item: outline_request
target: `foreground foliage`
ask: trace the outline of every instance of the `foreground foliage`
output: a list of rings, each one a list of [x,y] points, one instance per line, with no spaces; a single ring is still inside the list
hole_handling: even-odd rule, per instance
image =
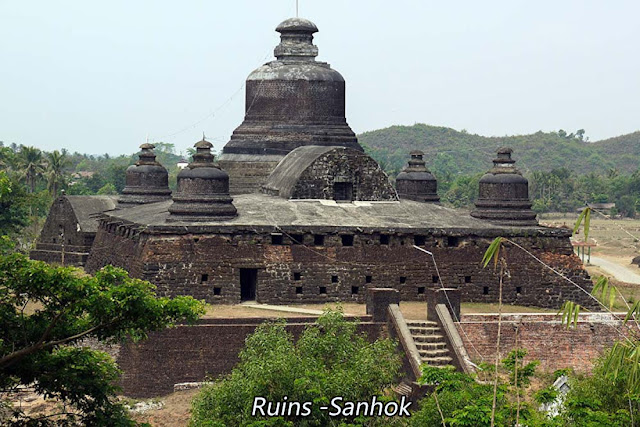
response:
[[[18,409],[13,409],[3,424],[61,425],[77,422],[87,425],[133,425],[123,408],[114,399],[117,388],[115,384],[119,372],[113,360],[105,353],[82,346],[83,340],[96,338],[110,344],[131,336],[134,340],[144,338],[148,332],[161,329],[176,322],[195,321],[204,311],[203,304],[190,297],[157,298],[154,293],[154,286],[145,281],[129,278],[126,271],[109,266],[90,276],[75,268],[53,267],[40,261],[32,261],[20,254],[0,255],[0,391],[10,394],[20,387],[29,385],[45,396],[59,399],[66,406],[54,417],[32,418]]]
[[[346,401],[370,401],[372,396],[379,396],[383,401],[382,390],[393,383],[400,368],[400,360],[392,341],[383,338],[370,343],[363,334],[357,334],[357,323],[346,321],[340,311],[327,311],[315,324],[307,327],[296,342],[286,329],[284,321],[263,324],[247,339],[245,348],[240,354],[240,361],[231,374],[217,383],[202,390],[193,403],[191,425],[196,426],[281,426],[370,425],[389,425],[392,421],[383,418],[374,420],[343,418],[330,418],[327,411],[318,410],[320,406],[329,404],[331,397],[340,396]],[[268,418],[250,415],[255,396],[261,396],[272,402],[282,402],[286,395],[287,401],[314,402],[311,414],[304,418],[289,416]]]
[[[423,365],[423,375],[418,382],[433,387],[433,392],[420,402],[420,408],[410,419],[410,426],[471,426],[476,427],[491,426],[494,395],[494,378],[498,379],[496,398],[495,425],[504,426],[520,424],[529,426],[538,425],[543,417],[531,403],[519,400],[523,392],[528,386],[539,362],[533,361],[525,364],[523,360],[527,353],[525,349],[516,349],[509,353],[502,363],[497,375],[492,365],[482,365],[482,381],[476,381],[474,377],[454,370],[451,366],[440,368]]]

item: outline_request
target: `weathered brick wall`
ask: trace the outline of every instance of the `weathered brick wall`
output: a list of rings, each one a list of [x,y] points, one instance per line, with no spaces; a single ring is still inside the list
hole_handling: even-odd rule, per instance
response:
[[[617,321],[612,321],[607,314],[582,314],[576,329],[568,329],[561,324],[558,316],[551,314],[508,314],[503,316],[501,331],[500,354],[503,359],[515,346],[517,330],[518,347],[529,350],[525,361],[537,360],[541,362],[539,370],[550,372],[560,369],[570,367],[579,372],[590,372],[597,358],[607,348],[611,347],[615,341],[623,338],[626,328]],[[470,358],[476,362],[483,361],[493,363],[495,359],[498,323],[496,314],[488,315],[462,315],[462,322],[457,324],[458,329]]]
[[[64,264],[80,266],[84,265],[94,239],[95,233],[88,233],[79,231],[76,216],[69,201],[64,197],[60,197],[53,202],[35,248],[30,254],[30,259],[39,260],[51,263],[62,263],[63,243],[64,245]]]
[[[351,183],[353,187],[353,200],[378,201],[388,201],[397,200],[397,195],[387,176],[374,159],[359,151],[339,148],[331,151],[320,156],[303,172],[295,185],[291,199],[334,199],[334,182],[338,180]]]
[[[269,319],[212,319],[203,321],[195,326],[180,326],[151,334],[148,339],[136,344],[129,342],[121,346],[117,359],[118,365],[123,371],[121,385],[125,395],[135,397],[151,397],[171,393],[175,383],[203,381],[208,378],[216,378],[230,372],[237,363],[240,350],[244,347],[247,336],[254,332],[257,325]],[[370,317],[363,317],[358,331],[366,333],[370,340],[378,339],[384,332],[385,324],[369,322]],[[288,319],[287,330],[298,337],[305,327],[314,322],[315,318]]]
[[[480,237],[429,235],[415,236],[401,233],[357,232],[353,236],[353,246],[344,246],[342,236],[336,232],[311,228],[286,230],[280,237],[283,242],[274,244],[270,233],[251,230],[238,230],[216,234],[146,235],[128,237],[122,226],[111,225],[100,228],[87,267],[90,272],[108,263],[124,267],[134,276],[148,280],[157,285],[160,293],[167,295],[191,295],[211,303],[237,303],[241,300],[240,269],[257,269],[257,300],[266,303],[320,303],[330,301],[364,301],[367,287],[390,287],[399,290],[402,300],[426,301],[427,287],[438,286],[438,272],[445,287],[460,288],[462,302],[495,302],[498,298],[498,274],[490,267],[482,269],[481,260],[492,239]],[[507,303],[557,308],[568,298],[590,307],[592,302],[580,288],[559,276],[519,249],[511,247],[506,252],[508,270],[503,287],[503,301]],[[592,288],[589,276],[573,252],[568,238],[556,236],[513,237],[513,239],[577,284],[587,289]],[[414,242],[434,253],[437,270],[430,256],[413,248]],[[313,244],[318,232],[323,236],[322,246]],[[301,238],[303,244],[294,243]]]
[[[93,273],[106,265],[112,265],[123,268],[128,271],[131,277],[142,278],[143,252],[145,245],[140,241],[146,239],[146,236],[131,228],[120,224],[112,223],[101,221],[101,222],[84,269],[88,272]]]

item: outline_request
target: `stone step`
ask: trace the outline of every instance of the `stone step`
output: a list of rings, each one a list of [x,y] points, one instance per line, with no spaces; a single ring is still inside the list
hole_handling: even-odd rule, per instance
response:
[[[448,365],[452,362],[452,358],[448,356],[444,356],[442,357],[422,358],[422,362],[427,364],[431,366],[441,366]]]
[[[433,326],[424,326],[426,327],[420,326],[409,326],[409,330],[412,335],[431,335],[440,332],[440,330],[437,326],[431,327]]]
[[[440,348],[442,349],[424,350],[418,350],[419,354],[420,354],[421,358],[431,358],[444,357],[449,355],[448,349],[444,348]]]
[[[412,389],[410,385],[405,382],[403,382],[393,387],[392,388],[397,395],[402,396],[409,397],[412,393]]]
[[[437,322],[433,321],[417,321],[407,320],[406,323],[409,327],[413,326],[424,327],[438,327]]]
[[[416,344],[421,343],[443,342],[444,342],[444,338],[442,335],[438,334],[435,334],[431,335],[413,335],[413,338]]]
[[[429,342],[425,343],[415,342],[416,346],[418,350],[435,350],[446,349],[446,343],[444,342]]]

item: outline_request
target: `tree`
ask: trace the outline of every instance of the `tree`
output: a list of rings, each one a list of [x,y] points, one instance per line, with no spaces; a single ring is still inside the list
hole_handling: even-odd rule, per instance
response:
[[[114,362],[107,354],[82,346],[82,340],[93,337],[107,343],[118,342],[126,338],[143,339],[149,331],[158,330],[178,322],[193,322],[204,312],[203,304],[190,297],[157,298],[154,293],[154,286],[145,281],[129,278],[126,271],[109,266],[90,276],[78,269],[66,267],[54,267],[42,262],[29,260],[23,254],[13,254],[0,257],[0,390],[6,393],[14,392],[18,386],[31,384],[37,392],[58,399],[68,407],[55,416],[31,417],[17,408],[13,410],[12,421],[13,425],[96,425],[132,425],[122,406],[114,400],[117,389],[115,383],[119,372]]]
[[[45,170],[46,165],[41,151],[34,147],[21,146],[18,156],[18,162],[23,171],[23,175],[29,188],[31,193],[35,192],[36,183],[38,178],[41,177]]]
[[[520,411],[525,422],[521,424],[517,424],[517,412],[508,393],[509,389],[505,383],[499,378],[502,371],[494,370],[492,366],[487,365],[483,367],[486,373],[497,379],[498,383],[497,392],[494,392],[494,386],[486,381],[478,381],[470,375],[460,372],[456,372],[454,367],[448,366],[444,368],[422,365],[423,376],[417,381],[421,384],[431,386],[433,391],[419,402],[419,410],[412,414],[408,424],[413,427],[432,426],[441,426],[488,427],[492,425],[505,426],[521,425],[532,426],[538,426],[541,415],[527,403],[523,403]],[[515,359],[512,351],[509,356],[503,362],[502,368],[512,375],[513,365],[509,366],[509,361]],[[536,365],[533,361],[532,370],[526,372],[521,378],[527,378],[533,374]],[[496,395],[495,413],[492,417],[492,410],[494,395]]]
[[[52,153],[47,154],[47,169],[48,189],[53,198],[57,197],[59,189],[63,187],[66,183],[65,174],[65,168],[69,165],[69,161],[66,150],[62,149],[62,153],[55,149]]]
[[[400,367],[400,359],[396,352],[394,343],[387,339],[379,339],[371,344],[362,334],[357,334],[357,324],[345,320],[341,311],[326,311],[314,325],[306,327],[297,343],[286,329],[284,321],[261,324],[246,341],[246,346],[240,354],[240,361],[231,374],[212,385],[203,389],[193,402],[191,424],[195,426],[245,426],[352,425],[355,417],[329,417],[328,412],[318,409],[323,405],[328,406],[331,398],[341,396],[345,401],[371,401],[373,395],[384,401],[382,391],[394,381]],[[311,414],[304,418],[289,416],[267,418],[259,415],[252,416],[252,405],[256,396],[264,397],[268,402],[283,402],[286,396],[289,402],[313,402]],[[393,420],[381,419],[368,419],[369,425],[389,425]]]
[[[97,191],[98,196],[99,195],[116,195],[119,193],[118,192],[114,184],[110,183],[107,183]]]
[[[29,210],[26,202],[27,196],[22,185],[13,179],[4,171],[0,171],[0,235],[14,236],[25,226],[28,224]]]

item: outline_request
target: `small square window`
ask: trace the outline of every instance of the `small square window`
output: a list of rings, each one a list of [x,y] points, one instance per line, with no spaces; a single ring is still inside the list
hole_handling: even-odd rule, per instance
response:
[[[314,236],[314,245],[317,246],[322,246],[324,245],[325,237],[326,236],[317,234],[315,235]]]
[[[380,235],[380,244],[383,245],[389,245],[390,243],[390,236],[388,235]]]
[[[271,234],[271,244],[274,245],[282,245],[283,243],[283,235],[281,234]]]
[[[522,293],[522,287],[516,287],[516,294],[519,295]]]
[[[352,235],[341,235],[342,245],[345,246],[353,246],[354,242],[354,236]]]
[[[220,296],[221,294],[221,288],[219,287],[214,287],[214,295],[216,296]]]
[[[327,288],[325,287],[319,287],[319,294],[327,294]]]
[[[352,286],[351,289],[351,294],[354,295],[358,294],[359,292],[359,287],[357,286]]]
[[[414,236],[414,244],[417,246],[424,246],[426,243],[426,237],[424,236],[416,235],[418,236]]]
[[[450,236],[448,237],[447,238],[447,246],[451,247],[455,247],[459,246],[460,240],[458,237],[454,237]]]
[[[302,286],[298,286],[297,288],[296,286],[296,294],[301,294],[303,293],[303,289]]]
[[[484,287],[483,288],[483,295],[488,295],[489,293],[489,288],[490,287],[486,286]]]
[[[338,283],[339,281],[339,279],[337,275],[333,275],[331,278],[331,282],[334,283]]]
[[[207,282],[208,280],[208,274],[202,274],[201,277],[201,283]]]
[[[439,277],[437,275],[433,275],[432,278],[432,283],[436,284],[439,283]]]
[[[294,272],[294,280],[297,281],[301,280],[301,276],[302,277],[300,272]]]
[[[406,283],[406,277],[402,276],[399,279],[400,284],[402,284]]]
[[[290,237],[293,244],[303,244],[304,239],[304,235],[300,234],[291,234]]]
[[[368,283],[372,283],[372,276],[368,275],[366,276],[365,277],[365,282]]]
[[[425,287],[422,286],[417,288],[417,292],[420,296],[421,295],[425,293]]]
[[[194,243],[198,243],[200,239],[199,238],[195,238],[193,239]]]
[[[465,276],[465,283],[471,283],[472,279],[471,281],[471,276]]]

